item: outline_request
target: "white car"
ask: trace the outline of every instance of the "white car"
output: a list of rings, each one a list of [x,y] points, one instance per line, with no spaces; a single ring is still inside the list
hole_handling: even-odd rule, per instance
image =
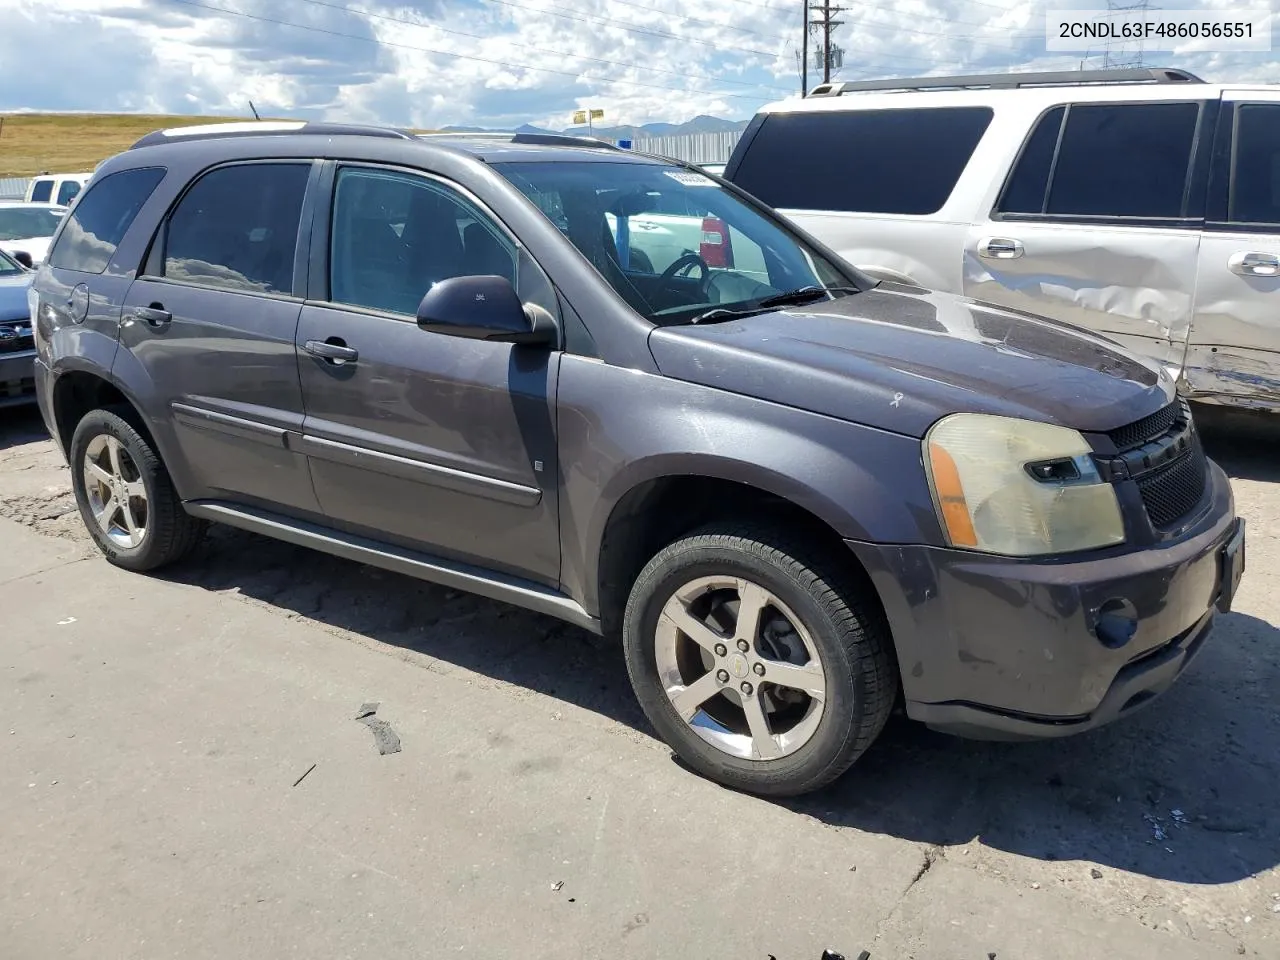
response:
[[[1144,68],[857,81],[823,84],[806,97],[765,106],[746,129],[727,168],[728,180],[773,207],[849,262],[883,281],[913,284],[990,302],[1094,330],[1160,363],[1190,399],[1280,412],[1280,85],[1209,84],[1182,70]]]
[[[70,174],[45,174],[34,178],[28,186],[25,198],[26,202],[48,203],[63,206],[69,206],[74,198],[80,193],[91,177],[93,173],[72,173]]]
[[[0,201],[0,249],[11,255],[22,253],[28,254],[35,266],[43,262],[51,240],[67,211],[68,207],[47,203],[38,203],[14,201]]]

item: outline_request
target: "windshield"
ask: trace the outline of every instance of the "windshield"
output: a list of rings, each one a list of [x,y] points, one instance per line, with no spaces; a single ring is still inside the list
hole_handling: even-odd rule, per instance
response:
[[[62,218],[62,212],[48,208],[22,207],[4,208],[0,206],[0,240],[17,240],[21,239],[51,237],[55,232]]]
[[[592,263],[608,283],[642,316],[654,323],[669,324],[729,317],[782,305],[771,298],[797,302],[844,295],[870,285],[851,268],[837,266],[789,230],[765,216],[705,175],[674,165],[616,162],[494,163],[496,169],[525,193]]]

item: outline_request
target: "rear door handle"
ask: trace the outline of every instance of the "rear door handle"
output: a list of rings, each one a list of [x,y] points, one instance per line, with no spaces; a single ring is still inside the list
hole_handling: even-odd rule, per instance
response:
[[[1280,276],[1280,257],[1270,254],[1254,252],[1238,252],[1230,257],[1228,264],[1229,268],[1232,272],[1242,276],[1273,277]]]
[[[172,322],[172,313],[157,305],[146,307],[137,307],[133,309],[133,315],[136,319],[144,322],[153,327],[159,327]]]
[[[1022,242],[1016,239],[996,237],[991,237],[982,239],[978,246],[978,252],[981,257],[988,259],[1012,259],[1020,257],[1024,254],[1024,247]]]
[[[354,348],[348,346],[339,338],[333,337],[325,341],[309,340],[304,343],[304,350],[312,355],[338,365],[358,359],[358,351]]]

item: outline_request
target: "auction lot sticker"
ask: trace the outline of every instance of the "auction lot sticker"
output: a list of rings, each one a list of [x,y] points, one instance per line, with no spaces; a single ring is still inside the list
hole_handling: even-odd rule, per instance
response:
[[[1048,10],[1047,15],[1046,50],[1053,52],[1076,52],[1097,50],[1100,44],[1139,45],[1144,52],[1171,52],[1178,53],[1271,51],[1272,14],[1268,8],[1246,8],[1234,11],[1212,10]]]

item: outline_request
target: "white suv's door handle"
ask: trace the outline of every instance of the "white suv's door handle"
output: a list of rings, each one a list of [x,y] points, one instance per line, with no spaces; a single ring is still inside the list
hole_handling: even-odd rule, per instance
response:
[[[1024,254],[1024,247],[1022,242],[1016,239],[1008,238],[991,237],[982,239],[978,245],[978,252],[981,257],[989,259],[1012,259],[1020,257]]]
[[[1242,276],[1275,277],[1280,276],[1280,258],[1275,255],[1255,252],[1238,252],[1230,257],[1228,264],[1229,268],[1232,272]]]

